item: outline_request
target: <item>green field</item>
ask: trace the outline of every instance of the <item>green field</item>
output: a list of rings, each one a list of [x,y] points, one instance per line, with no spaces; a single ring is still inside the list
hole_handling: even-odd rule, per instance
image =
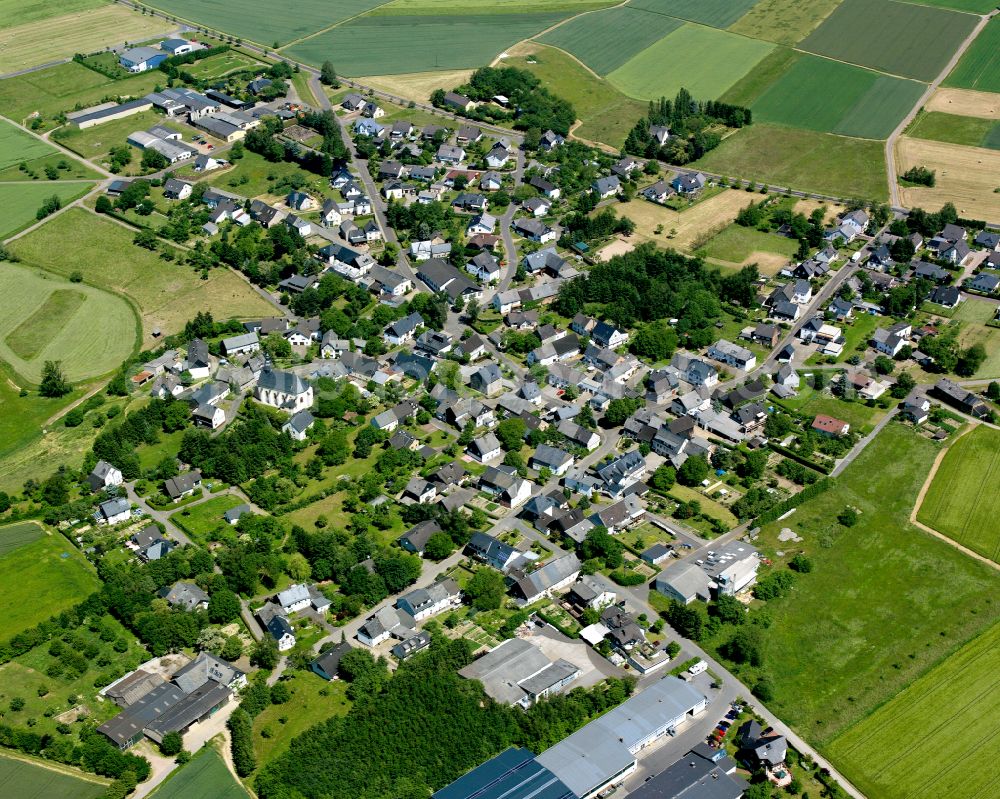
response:
[[[732,32],[785,45],[794,45],[814,30],[839,4],[841,0],[759,0],[746,14],[728,28]]]
[[[25,131],[6,121],[0,119],[0,169],[5,169],[11,166],[49,155],[54,152],[54,148]]]
[[[41,271],[6,263],[0,271],[0,356],[21,376],[34,383],[40,382],[42,366],[46,360],[61,361],[68,380],[77,381],[105,374],[115,369],[131,354],[136,342],[136,319],[128,303],[113,294],[83,283],[75,284]]]
[[[979,426],[956,441],[951,447],[940,465],[918,513],[918,520],[985,557],[1000,563],[1000,527],[995,523],[1000,513],[1000,500],[995,490],[996,481],[1000,475],[1000,432],[987,427]]]
[[[943,85],[992,92],[1000,92],[1000,17],[995,17],[986,26],[962,57]]]
[[[99,581],[93,568],[79,551],[59,534],[47,535],[9,551],[0,558],[0,586],[4,591],[6,612],[5,639],[27,629],[80,602],[99,586]]]
[[[46,118],[51,118],[59,113],[87,107],[100,103],[107,96],[137,97],[150,92],[162,80],[162,73],[156,70],[134,76],[124,80],[114,80],[76,63],[71,62],[0,81],[0,106],[3,110],[3,115],[20,122],[36,111]]]
[[[328,181],[304,170],[298,164],[287,162],[269,162],[259,154],[247,151],[234,167],[213,174],[206,180],[210,184],[225,189],[237,191],[243,196],[256,197],[268,193],[273,179],[280,179],[293,175],[302,176],[306,181],[304,190],[316,195],[328,196],[331,192]],[[190,178],[195,178],[197,173],[186,170],[180,174]]]
[[[995,0],[919,0],[919,4],[923,5],[934,6],[972,13],[979,14],[984,14],[989,12],[996,8],[996,4]]]
[[[132,231],[82,208],[72,208],[8,246],[27,265],[37,266],[64,276],[78,270],[87,284],[127,296],[138,307],[146,334],[157,328],[166,333],[177,331],[200,310],[209,310],[219,318],[250,318],[273,314],[273,307],[259,296],[243,279],[227,269],[213,269],[206,280],[201,280],[198,273],[178,261],[167,263],[154,253],[134,245]],[[73,259],[63,258],[64,243],[73,241]],[[130,348],[135,340],[127,342]]]
[[[837,61],[806,55],[792,64],[753,104],[752,109],[757,120],[818,131],[867,138],[886,138],[916,103],[926,88],[924,84],[887,76]]]
[[[95,799],[103,794],[107,784],[92,777],[74,776],[68,767],[37,763],[12,756],[0,752],[0,795],[20,799],[50,799],[55,796],[61,799]]]
[[[186,71],[200,79],[213,79],[221,77],[236,70],[260,68],[267,67],[263,62],[247,54],[234,50],[211,56],[187,67]]]
[[[541,37],[539,41],[558,47],[570,53],[600,75],[606,75],[621,66],[632,57],[682,25],[682,21],[663,15],[644,11],[629,5],[577,16]]]
[[[0,206],[5,210],[0,220],[0,239],[13,235],[37,221],[36,213],[45,200],[53,196],[58,196],[64,205],[88,193],[94,185],[88,182],[76,182],[41,181],[37,182],[20,182],[0,184]]]
[[[214,29],[270,46],[276,41],[285,44],[364,13],[385,0],[339,0],[335,4],[325,0],[302,0],[294,5],[294,13],[276,13],[274,8],[252,0],[158,0],[149,4],[178,17],[196,22]]]
[[[217,532],[232,529],[222,516],[225,512],[238,505],[243,504],[243,500],[236,496],[225,494],[177,511],[170,516],[171,521],[190,535],[198,542],[204,544],[217,538]]]
[[[765,604],[772,623],[766,633],[765,667],[776,689],[768,707],[810,741],[824,747],[919,678],[943,658],[993,624],[997,618],[999,574],[934,537],[920,532],[908,522],[916,496],[940,447],[902,424],[889,424],[826,492],[798,507],[793,515],[765,526],[756,544],[780,566],[792,553],[778,539],[779,531],[788,526],[804,539],[793,546],[813,559],[814,571],[798,578],[790,595]],[[835,518],[848,505],[861,510],[857,525],[847,529]],[[738,670],[745,681],[756,677],[745,665]],[[913,732],[937,740],[928,727]]]
[[[387,16],[362,17],[293,45],[285,51],[289,56],[317,66],[336,52],[338,72],[345,75],[385,75],[483,66],[506,48],[551,26],[568,14],[562,13],[496,15],[479,14]]]
[[[774,48],[773,44],[734,35],[727,32],[692,24],[685,24],[644,50],[608,75],[608,80],[628,95],[642,99],[657,99],[663,96],[673,97],[681,87],[688,89],[695,98],[703,100],[716,99],[751,70]]]
[[[747,74],[728,89],[719,99],[728,103],[750,107],[770,86],[781,78],[803,55],[797,51],[787,47],[777,47],[763,59]]]
[[[570,12],[574,14],[618,4],[618,0],[512,0],[498,5],[494,0],[390,0],[370,11],[368,16],[378,16],[401,15],[407,16],[423,14],[433,15],[478,13],[503,14],[513,14],[548,12]]]
[[[1000,716],[991,711],[1000,705],[1000,625],[995,625],[919,679],[866,719],[853,727],[830,744],[829,751],[840,769],[865,795],[899,799],[971,799],[996,795],[996,763],[1000,755]]]
[[[755,252],[770,252],[792,258],[798,250],[798,241],[777,234],[735,224],[731,224],[709,240],[699,249],[698,254],[705,257],[714,258],[733,263],[741,263]]]
[[[850,424],[852,431],[863,433],[869,432],[884,415],[886,411],[870,407],[863,402],[845,401],[822,391],[813,390],[804,380],[795,397],[781,401],[782,405],[797,411],[807,417],[809,423],[817,414],[825,414],[842,420]]]
[[[728,138],[717,148],[695,163],[699,167],[726,176],[752,179],[786,187],[844,197],[861,197],[883,201],[887,196],[886,176],[881,142],[848,138],[827,134],[755,123]]]
[[[725,28],[734,23],[758,1],[756,0],[632,0],[630,6],[719,28]]]
[[[167,780],[150,795],[154,799],[248,799],[249,795],[227,768],[220,754],[210,745],[200,751],[185,765],[169,776]]]
[[[646,113],[647,107],[644,103],[625,96],[607,81],[596,77],[565,53],[552,47],[537,45],[530,57],[513,57],[504,61],[506,65],[528,70],[537,75],[550,90],[572,103],[581,122],[580,127],[575,130],[575,135],[584,139],[601,142],[617,148],[622,146],[629,131]]]
[[[985,147],[993,149],[1000,149],[1000,122],[974,117],[948,114],[941,112],[922,112],[914,121],[906,131],[907,135],[919,138],[975,147]]]
[[[63,0],[59,3],[27,3],[22,0],[0,0],[0,28],[12,27],[40,21],[61,15],[80,12],[99,7],[107,4],[107,0]]]
[[[27,521],[0,527],[0,558],[21,547],[34,542],[45,536],[45,532],[41,525],[34,521]]]
[[[800,43],[801,49],[840,60],[873,68],[895,75],[926,81],[934,80],[945,67],[961,43],[975,26],[977,20],[973,16],[942,9],[891,0],[844,0],[822,25]]]
[[[311,671],[294,671],[287,683],[292,695],[290,700],[282,705],[271,705],[254,719],[254,749],[260,765],[265,764],[287,750],[292,739],[314,725],[335,716],[346,715],[352,704],[346,697],[346,684],[342,680],[327,682]],[[262,735],[264,730],[269,731],[269,738]],[[287,719],[282,724],[281,718]]]

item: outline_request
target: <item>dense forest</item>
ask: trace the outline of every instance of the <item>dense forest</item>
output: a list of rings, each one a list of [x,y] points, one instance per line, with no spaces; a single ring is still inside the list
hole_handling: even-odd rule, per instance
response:
[[[538,752],[567,736],[595,716],[624,700],[633,691],[634,679],[613,680],[592,689],[580,689],[543,701],[526,712],[492,702],[479,683],[461,679],[455,672],[472,661],[468,642],[435,637],[431,649],[402,663],[392,678],[374,681],[363,693],[355,692],[355,704],[345,717],[335,717],[314,727],[293,740],[288,751],[264,768],[255,781],[260,799],[421,799],[513,744]]]
[[[719,271],[707,269],[701,260],[686,257],[672,250],[661,250],[651,243],[644,243],[632,251],[595,266],[589,272],[562,285],[557,302],[558,311],[569,318],[582,311],[587,303],[603,304],[603,316],[621,327],[635,327],[638,323],[677,317],[676,331],[690,347],[707,346],[718,337],[714,325],[722,317],[724,301],[748,308],[755,302],[757,271],[753,266],[743,268],[738,273],[722,276]]]
[[[715,101],[700,102],[694,99],[686,89],[681,88],[673,101],[663,97],[657,102],[650,102],[646,117],[638,122],[629,133],[623,148],[624,153],[650,158],[655,158],[676,164],[684,164],[697,159],[720,144],[722,139],[718,128],[740,128],[752,124],[752,114],[749,108]],[[650,127],[668,127],[670,136],[662,146],[650,133]]]

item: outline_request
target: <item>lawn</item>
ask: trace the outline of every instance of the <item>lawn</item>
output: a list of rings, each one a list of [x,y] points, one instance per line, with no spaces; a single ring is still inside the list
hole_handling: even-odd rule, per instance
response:
[[[728,137],[720,146],[693,164],[709,171],[733,177],[737,176],[795,189],[845,197],[860,197],[883,201],[888,196],[882,143],[756,123]]]
[[[163,74],[156,70],[140,74],[130,78],[116,81],[76,63],[71,62],[0,81],[0,108],[4,109],[4,115],[20,122],[36,111],[48,120],[61,112],[84,108],[100,103],[106,96],[138,97],[150,92],[162,79]]]
[[[836,10],[809,36],[800,43],[801,49],[836,59],[877,69],[891,74],[931,82],[941,73],[961,43],[973,29],[977,21],[974,16],[943,9],[892,0],[843,0]]]
[[[608,75],[610,81],[628,95],[642,99],[657,99],[663,96],[673,97],[681,87],[688,89],[694,98],[701,100],[715,100],[751,70],[774,48],[772,44],[693,24],[685,24],[641,52]]]
[[[302,169],[298,164],[286,162],[271,163],[267,161],[259,154],[247,151],[234,167],[212,175],[207,182],[225,190],[234,190],[241,194],[252,198],[271,193],[273,181],[296,175],[304,177],[307,182],[304,189],[315,195],[331,193],[328,181]]]
[[[32,135],[12,124],[0,119],[0,170],[8,169],[8,167],[49,155],[54,152],[54,148]]]
[[[700,248],[699,254],[703,253],[705,257],[714,258],[736,264],[742,264],[757,253],[773,253],[788,259],[792,258],[798,250],[798,241],[772,233],[738,225],[734,223],[725,228]]]
[[[143,15],[119,5],[103,4],[99,7],[80,10],[0,30],[0,73],[10,72],[71,56],[78,52],[89,52],[126,41],[140,41],[170,31],[171,24],[161,19]]]
[[[755,100],[752,107],[756,119],[766,122],[866,138],[886,138],[920,98],[926,87],[922,83],[881,75],[852,65],[804,54]]]
[[[994,626],[931,670],[882,707],[834,741],[828,748],[838,766],[865,795],[899,799],[935,799],[946,795],[950,799],[973,799],[996,794],[996,762],[1000,754],[1000,716],[988,710],[1000,706],[1000,681],[995,677],[1000,669],[1000,625]]]
[[[837,358],[837,362],[846,360],[858,352],[858,348],[864,345],[863,349],[867,349],[867,344],[878,324],[878,317],[868,314],[856,314],[851,322],[842,324],[842,328],[845,340],[843,351]]]
[[[339,0],[334,5],[327,0],[302,0],[295,5],[295,13],[275,13],[273,8],[252,0],[156,0],[151,5],[184,19],[269,46],[276,42],[285,44],[365,12],[385,0]]]
[[[738,520],[728,508],[697,489],[676,484],[670,489],[669,494],[673,499],[685,502],[696,501],[700,503],[701,512],[718,519],[726,525],[727,529],[732,529],[738,525]]]
[[[853,431],[868,432],[886,413],[881,409],[869,407],[861,401],[848,401],[837,398],[826,391],[816,391],[808,385],[809,380],[805,378],[795,398],[782,401],[783,405],[804,415],[810,423],[813,417],[818,414],[825,414],[842,420],[850,424]]]
[[[198,542],[203,544],[216,539],[219,531],[232,529],[223,517],[225,512],[238,505],[243,504],[243,500],[236,496],[225,494],[177,511],[170,516],[171,521],[190,535]]]
[[[988,147],[1000,150],[1000,141],[996,141],[1000,124],[994,120],[931,111],[933,112],[921,112],[917,118],[906,130],[907,135],[918,138],[974,147]]]
[[[234,50],[211,56],[187,67],[187,71],[195,77],[201,79],[216,79],[236,70],[262,68],[266,68],[267,64],[245,53]]]
[[[328,682],[310,671],[294,671],[286,682],[292,694],[291,699],[283,705],[271,705],[254,719],[254,749],[259,764],[263,765],[272,760],[287,749],[292,739],[311,727],[332,717],[346,715],[352,704],[346,697],[347,684],[339,680]],[[262,735],[266,729],[268,737]]]
[[[996,523],[1000,509],[1000,498],[993,490],[1000,473],[1000,432],[980,425],[961,437],[950,447],[939,467],[918,513],[918,520],[961,544],[996,562],[1000,562],[1000,530]]]
[[[726,28],[734,23],[758,1],[756,0],[633,0],[634,7],[719,28]]]
[[[0,574],[6,575],[0,582],[4,592],[7,610],[6,639],[39,623],[83,600],[100,585],[93,568],[78,550],[59,534],[46,534],[45,536],[7,552],[0,559]]]
[[[914,528],[908,521],[917,494],[938,451],[938,445],[900,424],[890,424],[837,480],[831,489],[800,506],[791,516],[766,526],[755,544],[779,565],[799,549],[812,558],[814,570],[798,578],[790,594],[765,605],[772,624],[766,633],[765,668],[774,684],[774,697],[767,706],[806,738],[824,747],[990,625],[997,619],[999,577],[992,569],[965,556],[947,544]],[[859,522],[849,529],[839,524],[835,517],[848,505],[861,510]],[[776,539],[780,530],[788,526],[804,539],[791,551]],[[739,668],[744,680],[757,678],[748,667]],[[937,740],[925,727],[916,734]]]
[[[841,0],[759,0],[747,13],[727,29],[733,32],[755,38],[787,45],[794,45],[814,30],[839,4]]]
[[[599,75],[606,75],[621,66],[632,57],[682,25],[682,21],[665,15],[644,11],[631,5],[627,5],[581,15],[568,21],[542,36],[539,41],[558,47],[570,53]]]
[[[33,383],[40,383],[43,364],[47,360],[61,361],[68,380],[77,381],[108,373],[118,367],[132,352],[136,344],[137,325],[135,315],[127,302],[111,293],[83,283],[70,283],[63,278],[11,263],[0,269],[0,355],[20,376]]]
[[[0,752],[0,794],[7,797],[18,797],[18,799],[49,799],[54,796],[63,799],[95,799],[104,793],[107,783],[89,775],[77,776],[67,767],[49,763],[43,764]]]
[[[497,16],[482,14],[387,16],[362,17],[293,45],[285,51],[291,57],[318,66],[333,53],[337,54],[338,72],[350,76],[369,74],[384,75],[425,71],[457,69],[483,66],[508,47],[549,27],[568,15],[564,13],[526,13]]]
[[[185,765],[169,776],[151,795],[154,799],[248,799],[249,795],[236,778],[232,775],[218,751],[210,745],[201,750]]]
[[[157,327],[164,333],[176,332],[200,310],[210,311],[218,318],[251,318],[273,314],[273,307],[259,296],[242,278],[227,269],[219,268],[211,271],[208,280],[202,280],[192,268],[176,262],[166,263],[154,253],[132,244],[132,231],[83,209],[73,208],[12,244],[10,248],[25,264],[37,266],[65,275],[80,270],[86,283],[125,295],[138,307],[146,335]],[[65,241],[73,241],[73,259],[62,258]]]
[[[647,108],[644,103],[625,96],[607,81],[596,77],[575,60],[558,49],[530,43],[513,51],[518,54],[504,61],[507,65],[529,70],[541,78],[544,86],[572,103],[581,122],[575,133],[578,137],[604,143],[617,148],[622,146],[627,135],[636,122],[645,115]],[[530,56],[520,54],[525,51],[530,52]]]
[[[1000,17],[995,17],[986,26],[962,57],[954,69],[944,81],[944,85],[989,92],[1000,92]]]
[[[23,181],[14,183],[0,183],[0,206],[5,210],[0,220],[0,239],[8,237],[28,227],[37,221],[36,213],[45,200],[53,196],[59,197],[61,203],[65,205],[86,194],[93,188],[93,184],[88,182],[74,182],[44,181],[28,183]]]

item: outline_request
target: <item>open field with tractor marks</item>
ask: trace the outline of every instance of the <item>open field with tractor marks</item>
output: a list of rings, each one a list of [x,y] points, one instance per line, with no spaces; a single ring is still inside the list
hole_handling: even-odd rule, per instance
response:
[[[996,625],[950,656],[868,717],[834,740],[828,749],[838,767],[865,795],[901,799],[929,799],[944,796],[960,799],[990,796],[995,792],[995,764],[1000,756],[1000,717],[987,709],[1000,705],[1000,625]]]
[[[991,149],[1000,149],[1000,122],[971,116],[957,115],[938,112],[921,113],[906,130],[907,135],[917,138],[975,147],[985,147]]]
[[[211,746],[207,746],[180,769],[175,772],[159,787],[150,795],[155,799],[246,799],[249,795],[228,769],[221,755]]]
[[[930,82],[939,75],[961,43],[976,26],[977,17],[944,9],[892,0],[844,0],[810,36],[798,44],[801,49],[835,59],[883,71],[890,74]]]
[[[54,796],[63,799],[95,799],[103,794],[107,786],[107,782],[94,777],[80,773],[77,777],[69,767],[61,767],[50,762],[44,763],[32,761],[26,758],[0,752],[0,795],[22,799],[49,799]]]
[[[1000,194],[995,191],[1000,185],[1000,150],[968,147],[901,136],[897,142],[897,164],[900,174],[914,166],[923,166],[936,171],[936,185],[932,187],[900,186],[903,204],[909,207],[935,208],[953,201],[961,216],[991,220],[1000,219]]]
[[[758,1],[756,0],[632,0],[633,7],[690,21],[718,28],[725,28],[734,23]]]
[[[945,86],[977,90],[984,92],[1000,92],[1000,17],[994,17],[985,27],[944,82]]]
[[[0,184],[0,206],[6,210],[0,221],[0,238],[6,238],[28,227],[36,221],[36,213],[45,200],[56,195],[64,205],[86,194],[93,187],[93,183],[47,181],[21,182]]]
[[[732,32],[785,45],[795,45],[820,25],[823,21],[839,4],[841,0],[759,0],[747,13],[727,28]]]
[[[1000,502],[993,487],[1000,476],[1000,432],[979,425],[952,444],[940,465],[918,512],[918,520],[963,545],[996,562],[1000,562],[1000,532],[995,521],[1000,514]]]
[[[1000,94],[953,88],[939,88],[924,106],[924,110],[929,112],[933,111],[956,115],[977,117],[1000,120]]]

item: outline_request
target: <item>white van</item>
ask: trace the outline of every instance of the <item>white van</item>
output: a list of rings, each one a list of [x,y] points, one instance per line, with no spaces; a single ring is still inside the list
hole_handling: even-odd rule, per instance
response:
[[[708,670],[708,665],[704,660],[699,660],[686,671],[692,677],[696,676]]]

